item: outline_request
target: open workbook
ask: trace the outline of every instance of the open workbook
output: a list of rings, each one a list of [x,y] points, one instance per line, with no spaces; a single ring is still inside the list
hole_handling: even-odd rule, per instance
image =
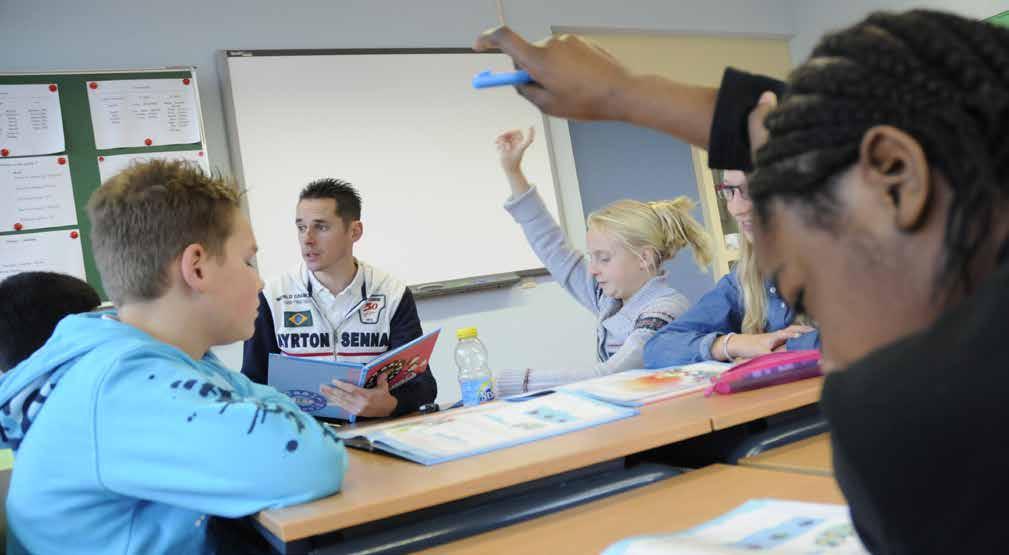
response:
[[[312,415],[354,421],[356,417],[338,406],[330,404],[327,395],[335,379],[365,388],[374,388],[378,379],[386,379],[391,390],[400,387],[428,370],[428,364],[440,331],[438,329],[386,353],[365,364],[309,359],[277,354],[269,355],[268,384],[291,397],[304,412]]]
[[[568,392],[559,391],[518,401],[501,401],[469,408],[455,409],[418,418],[337,432],[348,446],[371,450],[380,450],[426,465],[430,465],[479,454],[595,426],[636,415],[637,410],[611,404]]]
[[[539,391],[472,408],[455,409],[409,420],[346,430],[338,432],[348,446],[393,454],[422,464],[429,465],[470,456],[596,426],[638,414],[634,407],[701,390],[711,385],[711,379],[730,366],[722,363],[703,363],[658,370],[634,370],[584,381],[550,390]]]
[[[698,526],[678,533],[632,537],[613,544],[604,551],[602,555],[634,555],[761,554],[863,555],[868,553],[858,538],[851,522],[847,506],[764,499],[757,499],[749,501],[725,514]]]

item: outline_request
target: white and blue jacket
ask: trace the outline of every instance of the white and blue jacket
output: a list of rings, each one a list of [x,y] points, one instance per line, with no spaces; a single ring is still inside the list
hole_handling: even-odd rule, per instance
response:
[[[329,291],[304,264],[269,281],[260,295],[260,306],[253,337],[245,342],[242,372],[254,382],[267,384],[269,353],[281,353],[291,356],[365,364],[388,351],[410,342],[423,334],[413,295],[405,283],[358,259],[357,272],[349,284],[340,292]],[[438,386],[429,368],[408,383],[390,392],[398,401],[394,416],[416,411],[421,405],[435,401]]]

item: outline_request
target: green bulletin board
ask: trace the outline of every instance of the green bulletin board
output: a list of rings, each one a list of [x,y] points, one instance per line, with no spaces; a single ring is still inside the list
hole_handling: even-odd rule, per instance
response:
[[[1009,27],[1009,11],[1005,11],[990,18],[989,17],[987,21],[1006,27]]]
[[[17,74],[0,74],[0,85],[33,84],[55,84],[58,88],[65,143],[65,155],[68,159],[78,221],[78,225],[18,231],[12,230],[0,230],[0,236],[47,231],[79,229],[87,282],[97,289],[103,300],[109,299],[102,286],[90,244],[90,223],[87,217],[86,205],[91,195],[101,184],[97,157],[102,156],[155,152],[202,151],[208,156],[204,146],[205,134],[200,106],[199,91],[196,85],[195,68],[166,69],[111,72],[72,72]],[[147,79],[180,79],[189,78],[194,87],[201,141],[193,144],[159,145],[135,148],[97,149],[92,124],[87,88],[89,82],[95,81]]]

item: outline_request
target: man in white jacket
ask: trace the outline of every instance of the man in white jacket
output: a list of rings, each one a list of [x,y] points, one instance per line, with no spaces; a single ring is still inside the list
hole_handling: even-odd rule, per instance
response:
[[[353,246],[363,235],[360,196],[350,184],[338,179],[320,179],[309,184],[300,194],[296,217],[303,262],[296,268],[268,281],[261,295],[255,335],[245,343],[242,372],[255,382],[267,383],[268,354],[273,353],[365,364],[385,352],[422,336],[422,329],[412,294],[403,282],[354,257]],[[390,392],[386,380],[378,380],[376,387],[367,389],[337,381],[328,396],[329,401],[358,416],[377,417],[406,414],[435,399],[437,391],[435,380],[429,368],[410,382]]]

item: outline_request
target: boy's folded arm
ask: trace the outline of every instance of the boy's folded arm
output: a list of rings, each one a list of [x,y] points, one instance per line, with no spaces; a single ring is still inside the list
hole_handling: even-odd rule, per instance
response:
[[[210,514],[231,517],[249,515],[266,508],[291,505],[326,496],[339,490],[347,464],[344,447],[332,432],[302,412],[282,395],[261,395],[268,388],[260,386],[241,392],[227,385],[228,381],[169,359],[136,355],[117,362],[104,378],[98,390],[94,418],[98,478],[108,489],[124,495],[179,506]]]

